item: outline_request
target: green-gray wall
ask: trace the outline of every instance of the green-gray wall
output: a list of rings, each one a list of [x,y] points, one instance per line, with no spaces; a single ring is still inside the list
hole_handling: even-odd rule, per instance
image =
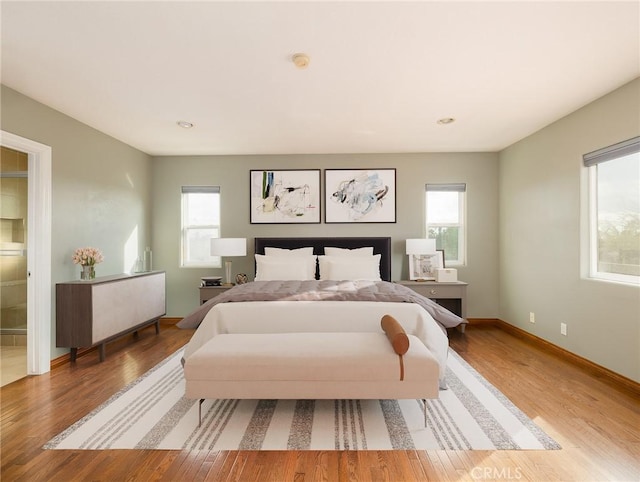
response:
[[[251,156],[151,157],[106,135],[3,86],[1,108],[2,129],[53,147],[53,218],[52,267],[53,283],[78,278],[78,271],[69,258],[74,248],[93,244],[103,249],[107,260],[97,268],[100,275],[124,271],[124,250],[132,233],[137,230],[137,251],[152,243],[155,268],[167,270],[168,316],[182,316],[197,306],[199,277],[214,274],[222,274],[222,270],[179,269],[180,217],[180,185],[209,184],[222,186],[222,235],[252,238],[259,236],[389,235],[393,240],[393,279],[405,278],[408,272],[403,239],[424,235],[424,183],[429,182],[467,182],[468,192],[468,265],[459,268],[459,279],[469,282],[469,317],[502,319],[636,381],[640,381],[640,295],[637,287],[584,279],[584,254],[581,250],[585,219],[584,176],[581,154],[640,134],[640,80],[636,80],[499,153]],[[362,168],[391,167],[397,168],[397,224],[250,225],[249,220],[249,169]],[[234,260],[234,272],[254,273],[251,256]],[[568,337],[559,335],[560,321],[568,324]],[[529,312],[536,313],[536,324],[529,324]],[[59,356],[64,350],[54,349],[51,356]],[[52,329],[55,334],[55,311],[52,315]]]
[[[254,273],[253,255],[253,238],[267,236],[391,236],[393,249],[392,262],[393,280],[408,278],[408,262],[405,253],[405,238],[424,237],[424,183],[463,182],[467,183],[467,265],[458,268],[459,279],[468,282],[468,317],[497,318],[498,296],[497,261],[498,257],[498,162],[496,153],[433,153],[425,154],[297,155],[277,156],[238,156],[156,157],[153,161],[153,245],[154,267],[167,271],[168,316],[182,317],[199,304],[198,287],[201,276],[224,275],[223,269],[180,269],[179,264],[180,242],[180,190],[182,185],[217,185],[221,187],[222,233],[223,237],[246,237],[249,241],[249,254],[245,259],[233,258],[234,273],[243,272],[252,277]],[[359,224],[251,225],[249,219],[249,171],[253,169],[356,168],[390,168],[396,168],[397,196],[397,222],[386,224]]]
[[[500,211],[500,318],[559,346],[640,383],[640,292],[637,286],[586,279],[587,214],[586,171],[582,164],[582,154],[640,135],[640,80],[636,80],[601,98],[500,152],[499,171]],[[568,324],[567,337],[560,334],[560,322]],[[535,325],[529,322],[529,312],[535,312]]]
[[[52,150],[52,315],[52,359],[69,350],[55,347],[55,283],[79,278],[79,268],[71,262],[71,254],[78,247],[93,246],[101,249],[106,260],[96,268],[98,276],[128,271],[131,251],[139,253],[150,243],[151,196],[151,160],[150,156],[27,97],[2,85],[1,96],[1,130],[50,146]]]

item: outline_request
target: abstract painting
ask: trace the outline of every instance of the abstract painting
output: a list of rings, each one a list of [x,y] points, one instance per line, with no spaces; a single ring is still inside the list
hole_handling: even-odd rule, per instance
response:
[[[396,223],[396,169],[326,169],[325,174],[325,223]]]
[[[308,170],[250,170],[250,220],[251,224],[288,223],[320,223],[320,169],[310,169]]]

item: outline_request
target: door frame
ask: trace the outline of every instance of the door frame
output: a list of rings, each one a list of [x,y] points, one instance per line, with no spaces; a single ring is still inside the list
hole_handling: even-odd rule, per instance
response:
[[[51,147],[23,137],[1,130],[0,145],[20,151],[28,154],[28,216],[27,227],[28,231],[27,246],[27,374],[33,375],[50,372],[52,319],[51,248],[51,222],[52,214],[51,201],[52,195],[51,171],[52,151]]]

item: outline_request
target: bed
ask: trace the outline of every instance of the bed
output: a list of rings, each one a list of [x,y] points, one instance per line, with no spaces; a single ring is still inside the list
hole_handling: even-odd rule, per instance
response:
[[[263,279],[235,287],[207,302],[181,321],[178,326],[182,328],[197,328],[185,349],[185,361],[215,336],[222,334],[299,333],[381,332],[380,321],[384,315],[390,315],[398,320],[406,332],[419,338],[438,360],[440,385],[444,387],[448,342],[445,327],[434,318],[442,319],[450,327],[465,321],[433,302],[400,285],[391,283],[391,239],[387,237],[315,237],[311,238],[255,238],[256,259],[261,259],[270,248],[281,250],[313,249],[313,256],[324,257],[326,247],[350,250],[351,254],[362,248],[368,248],[373,253],[366,256],[379,256],[379,280],[273,280]],[[340,285],[352,294],[366,293],[364,299],[357,300],[339,295],[339,300],[333,299],[335,285]],[[384,301],[393,299],[397,290],[403,290],[411,302]],[[246,294],[263,287],[269,294],[262,300]],[[314,267],[313,279],[321,276],[322,258]],[[367,295],[383,289],[392,291],[378,299],[377,294],[370,299]],[[346,257],[340,261],[332,260],[338,264],[361,263],[362,261],[346,261]],[[268,291],[273,284],[284,287],[284,291]],[[312,291],[310,287],[315,283],[325,290]],[[302,287],[301,292],[294,297],[294,291]],[[260,267],[256,261],[258,272]]]

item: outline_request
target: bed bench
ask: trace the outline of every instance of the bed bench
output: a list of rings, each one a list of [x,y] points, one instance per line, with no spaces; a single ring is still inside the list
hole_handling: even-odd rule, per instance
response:
[[[409,349],[404,355],[397,355],[385,334],[374,332],[342,332],[306,333],[218,334],[185,360],[186,398],[200,399],[200,410],[204,399],[423,399],[438,398],[440,366],[437,359],[419,338],[409,334]]]

